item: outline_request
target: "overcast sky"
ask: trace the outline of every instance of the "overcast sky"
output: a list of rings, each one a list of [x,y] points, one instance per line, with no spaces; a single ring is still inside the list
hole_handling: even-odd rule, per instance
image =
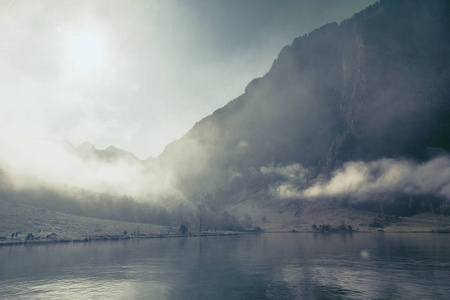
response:
[[[39,1],[19,0],[0,0],[2,10],[0,20],[0,137],[5,144],[14,139],[36,137],[70,141],[77,146],[86,140],[100,149],[113,145],[132,152],[142,159],[159,155],[167,144],[183,135],[198,121],[241,94],[249,81],[266,73],[283,46],[291,43],[293,39],[329,22],[343,20],[371,4],[375,0],[299,0],[295,1],[243,0],[162,0],[155,1],[95,0],[43,0]]]

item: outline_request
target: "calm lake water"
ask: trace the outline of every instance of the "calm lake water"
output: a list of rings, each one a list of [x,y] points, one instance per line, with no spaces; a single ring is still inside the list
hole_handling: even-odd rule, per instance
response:
[[[66,244],[11,246],[0,247],[0,299],[381,299],[448,299],[450,295],[450,234],[356,234],[303,234],[269,234],[236,236],[116,241],[79,244]]]

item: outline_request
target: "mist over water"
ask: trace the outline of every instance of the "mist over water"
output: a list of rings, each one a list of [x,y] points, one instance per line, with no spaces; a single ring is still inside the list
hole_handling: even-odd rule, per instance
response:
[[[82,299],[99,298],[126,299],[322,299],[326,298],[339,299],[445,299],[450,291],[448,284],[450,277],[450,236],[441,234],[354,234],[343,235],[311,234],[271,234],[239,236],[177,239],[134,240],[123,242],[104,242],[83,244],[14,246],[0,248],[0,295],[5,298],[59,299],[63,298]]]

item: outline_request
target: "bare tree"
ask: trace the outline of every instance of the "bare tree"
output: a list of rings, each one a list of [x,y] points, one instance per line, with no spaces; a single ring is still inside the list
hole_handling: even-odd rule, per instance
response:
[[[206,209],[204,205],[202,204],[197,206],[197,215],[199,223],[199,230],[200,232],[203,231],[203,227],[204,221],[206,214]]]

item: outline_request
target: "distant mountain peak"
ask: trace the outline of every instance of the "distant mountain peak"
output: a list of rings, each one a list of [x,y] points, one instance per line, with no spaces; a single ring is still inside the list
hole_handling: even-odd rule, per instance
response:
[[[123,151],[125,150],[121,150],[116,147],[112,145],[111,145],[105,149],[105,151],[114,152]]]
[[[81,150],[97,150],[94,145],[88,142],[84,142],[76,149]]]
[[[142,161],[138,159],[135,155],[127,151],[118,148],[112,145],[103,150],[99,150],[92,144],[88,142],[84,142],[75,150],[83,160],[88,161],[96,160],[111,163],[120,160],[126,160],[131,163],[141,163]]]

